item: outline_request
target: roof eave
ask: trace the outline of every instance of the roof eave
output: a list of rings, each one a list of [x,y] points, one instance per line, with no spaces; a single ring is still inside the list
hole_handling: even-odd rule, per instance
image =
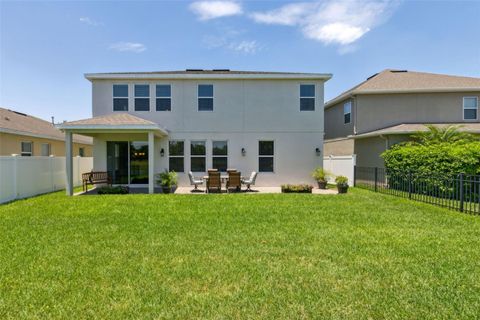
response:
[[[4,128],[0,128],[0,132],[15,135],[19,135],[37,138],[52,140],[59,141],[65,141],[65,139],[63,138],[48,135],[32,133],[31,132],[15,130],[11,129]],[[81,144],[90,145],[92,145],[92,142],[84,141],[74,138],[73,137],[73,142]]]
[[[55,127],[63,131],[74,131],[78,132],[83,131],[95,131],[93,130],[105,131],[157,131],[165,135],[168,135],[168,131],[160,126],[152,124],[150,125],[108,125],[104,124],[86,125],[76,124],[78,125],[68,124],[60,124]]]
[[[283,74],[237,74],[233,73],[229,74],[177,74],[173,73],[169,74],[144,74],[140,73],[134,74],[125,74],[92,73],[88,73],[83,76],[90,81],[97,80],[142,80],[153,79],[151,80],[164,79],[181,80],[190,79],[194,80],[199,79],[203,79],[233,80],[246,79],[255,80],[270,80],[315,80],[328,81],[332,76],[332,74],[324,73],[307,73],[291,74],[287,73]]]

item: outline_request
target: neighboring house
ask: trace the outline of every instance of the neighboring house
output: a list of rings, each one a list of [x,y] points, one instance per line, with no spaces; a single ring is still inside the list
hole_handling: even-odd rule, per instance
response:
[[[310,171],[322,164],[324,97],[324,82],[331,78],[330,74],[233,71],[227,70],[186,70],[186,71],[107,73],[85,74],[86,78],[92,82],[93,118],[61,124],[59,128],[66,132],[67,138],[72,133],[86,134],[94,137],[94,170],[109,172],[115,184],[127,184],[131,186],[149,186],[149,192],[153,192],[154,174],[167,170],[173,170],[179,173],[179,185],[189,184],[187,173],[192,170],[196,176],[203,176],[210,167],[224,171],[228,168],[236,168],[246,177],[253,171],[259,172],[256,185],[277,186],[283,183],[311,182]]]
[[[59,156],[65,156],[65,135],[50,122],[22,113],[3,108],[0,108],[0,156],[9,156],[16,154],[23,156],[48,156],[52,155]],[[88,157],[92,156],[92,138],[83,136],[75,135],[73,138],[73,156],[84,156]]]
[[[463,130],[474,133],[480,133],[480,121],[478,113],[480,94],[480,78],[463,77],[398,70],[385,70],[372,76],[365,81],[335,98],[325,104],[325,132],[324,155],[347,155],[356,154],[356,166],[383,167],[384,163],[380,154],[394,144],[404,141],[409,140],[411,135],[418,131],[425,130],[424,124],[432,124],[440,126],[452,125],[461,125]]]

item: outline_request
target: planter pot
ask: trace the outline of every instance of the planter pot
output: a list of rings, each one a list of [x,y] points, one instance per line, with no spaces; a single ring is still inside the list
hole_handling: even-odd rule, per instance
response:
[[[162,193],[168,194],[171,193],[172,188],[169,186],[162,186]]]
[[[337,184],[337,189],[339,194],[342,194],[347,193],[349,187],[348,184]]]
[[[317,181],[318,185],[318,188],[321,189],[326,189],[327,185],[327,181],[323,180],[319,180]]]

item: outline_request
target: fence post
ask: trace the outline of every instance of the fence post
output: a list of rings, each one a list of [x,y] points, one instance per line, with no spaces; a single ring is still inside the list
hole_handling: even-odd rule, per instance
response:
[[[460,206],[460,212],[463,212],[464,210],[464,189],[463,191],[464,174],[462,173],[460,173],[459,178],[459,186]]]
[[[374,191],[377,192],[377,188],[378,172],[378,167],[375,167],[374,172]]]
[[[408,194],[410,200],[412,196],[412,173],[410,169],[408,172]]]

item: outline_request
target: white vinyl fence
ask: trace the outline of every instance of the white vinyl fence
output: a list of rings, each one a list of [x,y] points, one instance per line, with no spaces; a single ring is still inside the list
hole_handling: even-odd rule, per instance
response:
[[[354,167],[356,164],[356,155],[350,155],[346,156],[329,156],[323,158],[323,167],[335,176],[331,177],[329,182],[333,182],[336,176],[342,175],[348,177],[348,183],[351,187],[353,185],[354,175]]]
[[[11,156],[0,156],[0,203],[22,198],[30,197],[36,195],[55,191],[65,189],[66,183],[66,174],[65,170],[66,162],[65,157],[33,157]],[[81,185],[81,174],[92,170],[93,166],[93,158],[89,157],[73,157],[73,181],[75,186]]]

